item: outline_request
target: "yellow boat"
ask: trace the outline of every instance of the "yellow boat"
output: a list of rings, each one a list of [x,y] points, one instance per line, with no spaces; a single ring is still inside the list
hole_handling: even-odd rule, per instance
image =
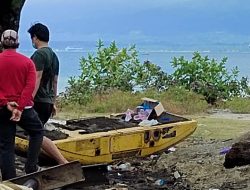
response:
[[[182,141],[190,135],[196,130],[197,124],[196,120],[189,119],[163,111],[158,119],[159,124],[152,126],[140,126],[137,121],[130,122],[125,122],[123,114],[106,117],[98,117],[73,120],[68,120],[65,125],[59,124],[55,124],[57,128],[55,131],[61,134],[62,138],[52,138],[54,142],[66,159],[70,161],[78,160],[83,164],[87,165],[87,164],[108,163],[128,157],[143,157],[165,151],[169,148]],[[24,131],[18,129],[16,137],[16,149],[20,151],[27,151],[28,141]],[[60,135],[55,136],[59,137]]]

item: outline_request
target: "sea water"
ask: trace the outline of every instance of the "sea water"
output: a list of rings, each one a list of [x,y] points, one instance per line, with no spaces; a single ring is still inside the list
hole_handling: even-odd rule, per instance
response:
[[[173,73],[174,70],[171,65],[171,62],[174,57],[184,56],[186,59],[191,60],[193,53],[196,51],[200,52],[203,56],[207,55],[210,59],[214,58],[219,62],[223,57],[227,57],[226,67],[229,71],[233,68],[237,66],[240,71],[239,76],[242,77],[248,77],[250,70],[250,49],[248,43],[238,44],[181,44],[155,43],[152,42],[148,43],[137,43],[136,48],[139,53],[139,59],[141,63],[147,60],[161,67],[165,71],[169,74]],[[95,54],[96,48],[96,42],[52,42],[50,46],[54,49],[58,56],[60,61],[59,90],[59,92],[63,92],[68,84],[68,79],[73,76],[79,76],[81,72],[80,71],[80,58],[85,57],[89,54],[87,53]],[[18,50],[28,56],[31,56],[35,49],[30,48],[29,45],[21,46],[22,47]],[[122,44],[117,43],[118,48],[128,47],[129,45],[124,43]]]

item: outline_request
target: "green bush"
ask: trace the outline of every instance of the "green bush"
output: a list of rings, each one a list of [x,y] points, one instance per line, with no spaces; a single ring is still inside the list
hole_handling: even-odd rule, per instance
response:
[[[139,86],[140,90],[145,90],[152,89],[152,88],[158,91],[167,90],[172,83],[172,80],[171,75],[167,75],[167,73],[162,70],[162,68],[153,63],[149,61],[145,61],[141,66],[140,70],[138,70],[137,76],[135,80],[136,80],[136,85]]]
[[[250,91],[248,85],[248,78],[238,79],[239,71],[237,67],[233,68],[230,73],[225,66],[227,58],[223,58],[219,63],[214,59],[209,59],[208,56],[202,56],[197,52],[194,53],[191,61],[187,60],[182,56],[178,58],[174,57],[171,63],[173,68],[175,69],[172,75],[169,75],[158,66],[150,61],[145,61],[142,65],[138,59],[138,53],[135,46],[124,48],[118,48],[114,41],[108,47],[104,47],[103,41],[99,40],[97,44],[97,52],[81,58],[80,65],[81,72],[80,76],[75,76],[70,78],[65,92],[61,94],[61,106],[72,104],[88,105],[96,101],[97,97],[102,98],[120,92],[127,92],[134,95],[141,95],[158,99],[162,98],[159,94],[164,94],[170,96],[170,94],[175,94],[169,99],[176,100],[176,110],[180,109],[182,114],[184,110],[177,106],[184,106],[189,105],[191,110],[184,111],[188,113],[198,109],[192,104],[200,104],[196,107],[204,108],[203,100],[191,103],[193,98],[198,99],[204,99],[210,104],[214,104],[219,100],[248,95]],[[106,110],[111,110],[107,107],[113,107],[106,102],[99,102],[99,105],[90,108],[98,112],[102,112]],[[199,98],[192,96],[197,96],[193,92],[200,94]]]
[[[186,60],[183,56],[179,58],[173,58],[172,65],[175,70],[172,75],[175,82],[178,86],[183,86],[187,89],[192,90],[204,96],[208,103],[214,104],[218,99],[226,99],[248,93],[248,82],[247,78],[243,78],[240,80],[238,80],[239,71],[237,67],[233,68],[230,73],[225,67],[226,62],[228,58],[223,58],[219,63],[214,59],[209,59],[208,56],[202,57],[199,52],[194,52],[193,56],[191,61]]]
[[[138,59],[138,54],[134,46],[127,48],[123,48],[119,49],[114,41],[112,42],[109,47],[104,47],[103,41],[99,40],[96,54],[89,54],[86,58],[82,56],[80,64],[81,75],[77,77],[71,77],[68,82],[69,86],[67,87],[66,91],[63,95],[64,102],[73,102],[82,104],[86,104],[91,101],[94,94],[99,94],[114,90],[126,91],[130,92],[135,91],[141,91],[153,87],[159,90],[166,89],[168,86],[170,78],[166,73],[162,71],[160,67],[148,61],[143,64],[140,63]]]
[[[223,108],[229,109],[230,110],[235,113],[250,113],[250,99],[248,98],[247,98],[236,97],[231,100],[225,102],[223,106]]]

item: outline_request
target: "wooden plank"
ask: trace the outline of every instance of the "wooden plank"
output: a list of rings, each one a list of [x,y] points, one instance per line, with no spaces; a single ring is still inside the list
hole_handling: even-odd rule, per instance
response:
[[[38,184],[38,190],[48,190],[55,189],[61,187],[81,181],[85,181],[84,180],[83,174],[80,162],[76,161],[62,165],[54,166],[41,171],[32,173],[27,175],[15,178],[10,180],[10,182],[17,184],[22,185],[28,181],[28,180],[32,181],[32,180],[37,182]]]

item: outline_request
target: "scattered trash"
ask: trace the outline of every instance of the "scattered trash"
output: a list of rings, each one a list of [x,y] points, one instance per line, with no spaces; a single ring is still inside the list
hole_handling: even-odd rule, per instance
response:
[[[139,123],[139,126],[151,126],[159,124],[158,123],[158,121],[153,119],[151,120],[144,120]]]
[[[174,177],[177,179],[181,177],[181,176],[178,171],[175,171],[174,173]]]
[[[152,155],[151,154],[150,159],[154,159],[159,157],[159,155]]]
[[[148,98],[144,97],[146,98],[142,98],[143,102],[142,106],[144,107],[144,111],[146,109],[152,109],[152,111],[154,110],[157,116],[160,116],[164,111],[165,110],[162,104],[157,100],[152,99]]]
[[[134,114],[134,111],[130,110],[129,108],[125,113],[126,116],[125,119],[126,122],[130,121],[132,118],[132,114]]]
[[[136,111],[139,112],[140,110],[144,110],[144,106],[139,105],[139,106],[136,107]]]
[[[173,152],[177,151],[176,150],[176,148],[172,147],[168,149],[168,151]]]
[[[135,170],[135,167],[132,167],[130,163],[126,162],[127,163],[123,163],[114,165],[108,165],[107,168],[108,171],[130,171]],[[119,173],[118,174],[119,176]]]
[[[152,110],[145,110],[141,109],[138,113],[138,115],[136,115],[133,117],[135,121],[136,120],[143,120],[141,121],[146,120],[147,120],[149,115],[150,115],[150,114]]]
[[[122,174],[118,173],[117,174],[118,176],[122,176]]]
[[[231,147],[226,147],[220,150],[220,155],[222,155],[228,153],[231,149]]]
[[[106,189],[104,190],[128,190],[128,188],[120,187],[115,187]]]
[[[107,168],[108,171],[112,171],[113,169],[111,165],[108,165]]]
[[[164,179],[159,179],[157,180],[156,180],[154,184],[160,186],[162,186],[167,183],[166,182]]]
[[[202,160],[198,160],[197,163],[199,164],[203,164],[205,162]]]
[[[120,169],[122,171],[130,171],[134,169],[135,168],[131,167],[131,164],[127,162],[123,164],[120,164],[118,167],[118,169]]]
[[[147,176],[146,179],[149,181],[153,182],[155,179],[152,177]]]
[[[117,183],[116,186],[121,187],[128,187],[128,185],[121,183]]]

